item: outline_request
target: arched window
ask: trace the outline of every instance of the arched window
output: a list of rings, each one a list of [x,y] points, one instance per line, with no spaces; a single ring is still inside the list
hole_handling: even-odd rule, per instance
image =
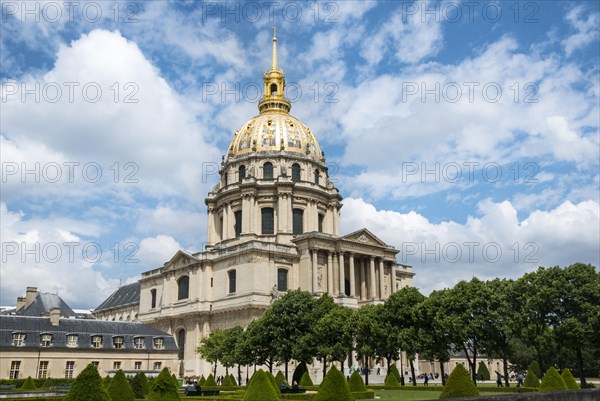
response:
[[[277,95],[277,84],[273,83],[270,86],[270,91],[272,96],[275,95]]]
[[[235,233],[236,237],[239,237],[241,235],[242,229],[242,211],[240,210],[234,212],[235,220]]]
[[[219,221],[219,234],[222,241],[223,239],[224,229],[224,225],[223,216],[220,216]]]
[[[293,233],[294,235],[298,235],[303,233],[303,210],[301,209],[293,209]]]
[[[228,272],[229,288],[229,293],[235,293],[236,291],[236,270],[231,270]]]
[[[297,182],[301,180],[301,169],[299,164],[295,163],[292,166],[292,181]]]
[[[184,299],[188,298],[189,294],[189,277],[187,276],[182,276],[178,281],[178,300]]]
[[[228,184],[228,175],[225,171],[223,174],[223,181],[225,186],[229,185]]]
[[[273,179],[273,167],[272,163],[268,162],[265,162],[263,166],[263,178],[266,179]]]
[[[246,167],[243,165],[239,167],[239,182],[243,182],[242,181],[246,176]]]
[[[318,232],[323,232],[323,228],[324,216],[323,214],[318,214]]]
[[[178,357],[179,361],[184,359],[185,351],[185,342],[186,334],[185,329],[180,329],[178,333],[177,334],[177,344],[179,349],[178,353]]]
[[[279,268],[277,272],[277,290],[283,292],[287,291],[288,289],[288,270],[283,268]]]
[[[319,180],[320,176],[319,170],[315,170],[314,175],[314,180],[315,184],[319,184]]]
[[[155,308],[156,307],[157,295],[157,290],[155,289],[151,289],[151,308]]]
[[[261,233],[264,235],[270,235],[274,234],[274,208],[262,208],[261,211],[262,224],[262,228]]]

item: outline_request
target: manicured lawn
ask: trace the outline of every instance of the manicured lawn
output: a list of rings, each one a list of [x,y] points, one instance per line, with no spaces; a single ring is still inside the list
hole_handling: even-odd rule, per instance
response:
[[[439,398],[440,392],[431,391],[415,391],[405,390],[401,391],[387,390],[380,390],[376,392],[376,397],[383,401],[412,401],[435,400]],[[486,392],[481,395],[491,395],[506,394],[504,393],[490,392]]]

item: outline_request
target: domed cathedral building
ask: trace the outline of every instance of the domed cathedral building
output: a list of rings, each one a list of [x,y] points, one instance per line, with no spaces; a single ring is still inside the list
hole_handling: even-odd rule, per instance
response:
[[[285,83],[284,72],[277,65],[277,40],[273,37],[271,69],[264,73],[264,95],[258,104],[259,113],[237,130],[221,162],[220,179],[205,200],[208,217],[208,243],[204,251],[193,254],[180,250],[162,267],[143,273],[139,283],[139,302],[137,319],[173,335],[179,347],[180,376],[206,375],[211,372],[210,364],[202,360],[196,350],[202,339],[218,328],[245,326],[263,313],[276,298],[289,289],[299,289],[312,292],[315,297],[327,292],[340,304],[353,308],[372,303],[381,303],[399,288],[412,285],[413,274],[409,266],[399,265],[396,259],[397,250],[379,239],[366,228],[341,236],[339,232],[342,196],[329,177],[324,155],[313,132],[302,122],[290,114],[292,104],[284,97]],[[94,312],[102,319],[119,319],[121,306],[118,300]],[[118,291],[110,297],[127,299],[126,289],[120,298]],[[131,317],[131,299],[125,303]]]

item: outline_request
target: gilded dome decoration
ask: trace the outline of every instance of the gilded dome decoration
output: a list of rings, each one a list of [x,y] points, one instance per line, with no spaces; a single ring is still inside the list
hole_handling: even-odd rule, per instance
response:
[[[228,159],[260,151],[283,151],[306,155],[320,161],[325,161],[316,139],[308,127],[296,118],[289,114],[291,107],[290,101],[284,97],[285,81],[283,70],[278,68],[276,47],[277,39],[274,31],[272,54],[271,70],[265,72],[263,77],[264,85],[264,94],[258,105],[260,114],[254,117],[236,132],[228,150]]]

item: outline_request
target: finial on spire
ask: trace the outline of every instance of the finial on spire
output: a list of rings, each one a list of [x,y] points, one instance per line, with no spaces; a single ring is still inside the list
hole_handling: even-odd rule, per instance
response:
[[[277,40],[276,35],[276,28],[274,25],[273,27],[274,34],[273,39],[272,58],[272,70],[276,70],[278,69],[277,60],[277,55],[276,44]]]

